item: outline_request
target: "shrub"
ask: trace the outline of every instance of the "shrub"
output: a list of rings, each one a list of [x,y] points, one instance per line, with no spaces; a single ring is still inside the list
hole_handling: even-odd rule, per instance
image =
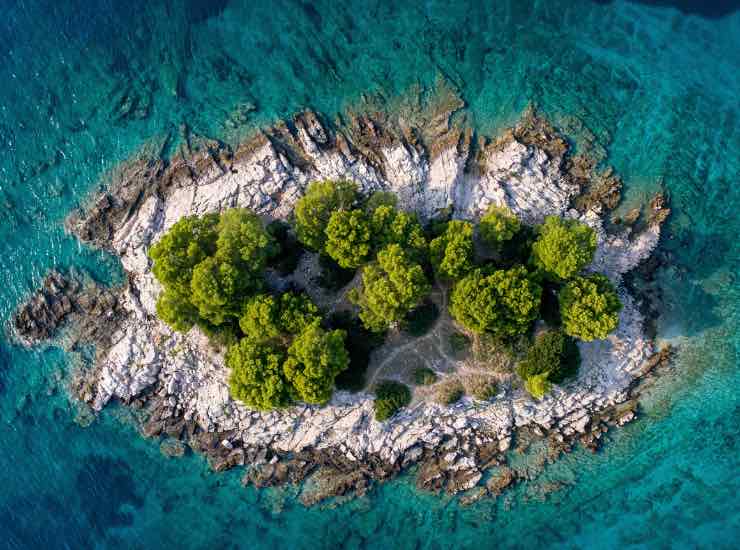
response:
[[[573,277],[592,261],[597,242],[594,230],[586,225],[574,220],[565,219],[554,216],[548,216],[539,231],[539,235],[532,247],[532,259],[535,266],[544,272],[547,277],[554,281],[564,281]]]
[[[463,378],[463,385],[465,389],[465,393],[472,396],[477,399],[483,401],[488,401],[496,395],[497,391],[497,386],[496,381],[493,377],[480,374],[472,374]]]
[[[339,210],[332,213],[325,231],[326,235],[325,252],[336,261],[339,266],[346,269],[359,267],[367,260],[371,247],[371,235],[369,223],[363,211],[357,210]]]
[[[437,385],[434,398],[437,403],[448,406],[457,402],[464,396],[464,387],[458,378],[447,378]]]
[[[347,352],[344,346],[344,332],[340,330],[325,331],[315,322],[295,338],[288,349],[287,357],[283,365],[283,371],[287,380],[292,386],[292,397],[311,404],[325,404],[330,399],[333,392],[335,377],[348,367],[349,359]]]
[[[463,326],[477,333],[489,332],[498,336],[511,336],[526,332],[538,315],[542,291],[540,286],[531,280],[525,268],[520,266],[507,270],[500,270],[486,274],[479,268],[455,284],[450,301],[450,313]]]
[[[239,323],[242,332],[249,338],[254,341],[268,340],[279,337],[283,331],[280,322],[280,311],[279,302],[273,295],[262,294],[255,297],[245,304]]]
[[[228,262],[221,262],[213,256],[204,260],[195,267],[191,283],[192,291],[190,297],[191,302],[198,310],[199,316],[214,325],[220,325],[230,318],[238,317],[243,303],[248,297],[262,288],[262,280],[259,274],[242,269],[241,265]]]
[[[411,393],[409,387],[401,383],[393,381],[382,381],[376,386],[375,391],[376,397],[374,402],[375,418],[379,421],[383,421],[392,417],[396,412],[410,403],[411,399]]]
[[[439,309],[437,305],[431,301],[427,301],[420,306],[414,309],[406,316],[405,327],[405,331],[415,337],[419,337],[427,333],[431,328],[439,316]]]
[[[468,222],[457,220],[453,220],[447,223],[445,231],[430,242],[430,258],[435,272],[439,278],[451,280],[458,280],[467,274],[473,267],[474,254],[473,235],[473,225]]]
[[[549,392],[551,385],[547,378],[547,373],[543,373],[530,376],[530,377],[525,380],[525,389],[529,394],[538,399],[542,399],[545,394]]]
[[[502,244],[512,239],[520,229],[521,224],[516,215],[511,212],[509,208],[491,204],[486,213],[481,219],[479,224],[479,228],[481,236],[489,245],[500,248]]]
[[[174,289],[165,287],[164,291],[160,295],[156,305],[156,311],[159,318],[166,323],[174,330],[180,332],[188,332],[199,319],[198,311],[196,307],[192,305],[189,296],[180,294]]]
[[[533,344],[528,351],[526,358],[517,365],[517,372],[522,379],[526,380],[535,375],[545,374],[548,381],[554,383],[559,383],[576,374],[580,363],[580,352],[574,340],[558,330],[544,332],[538,335]]]
[[[257,342],[244,338],[237,344],[231,346],[226,354],[225,361],[230,370],[229,385],[231,396],[242,402],[248,407],[260,410],[268,410],[288,405],[291,401],[290,397],[291,391],[282,369],[284,354],[280,349],[268,343],[262,342]]]
[[[420,266],[412,262],[398,244],[392,244],[378,253],[377,262],[364,267],[362,274],[362,289],[354,289],[349,298],[360,307],[360,318],[367,329],[376,332],[383,331],[393,324],[400,322],[410,310],[418,304],[431,288]]]
[[[437,377],[436,373],[432,370],[425,367],[421,367],[417,368],[413,371],[413,377],[415,385],[429,385],[433,384],[437,381]]]
[[[600,274],[594,274],[587,277],[579,277],[570,282],[564,287],[559,296],[561,316],[565,333],[586,341],[604,338],[617,327],[622,305],[613,286],[607,278]]]
[[[357,198],[357,186],[352,182],[344,180],[334,181],[327,180],[312,182],[308,187],[304,196],[297,201],[295,209],[295,224],[297,237],[300,242],[317,252],[323,250],[326,240],[325,229],[333,212],[339,210],[347,210],[353,206]]]

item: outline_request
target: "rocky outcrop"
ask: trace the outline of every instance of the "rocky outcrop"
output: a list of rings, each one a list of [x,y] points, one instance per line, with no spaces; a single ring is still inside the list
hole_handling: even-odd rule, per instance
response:
[[[44,279],[42,284],[14,314],[11,321],[13,336],[24,345],[31,346],[44,342],[57,336],[60,330],[69,326],[71,330],[67,335],[65,344],[70,348],[79,342],[100,344],[103,349],[108,348],[110,329],[115,327],[123,314],[118,299],[118,293],[97,284],[88,277],[78,274],[66,276],[57,271],[50,271]]]
[[[382,479],[419,462],[419,487],[453,493],[488,486],[484,491],[495,495],[516,477],[507,469],[485,482],[484,470],[499,465],[520,428],[527,427],[554,434],[561,450],[571,441],[594,432],[593,417],[628,400],[631,384],[653,352],[653,343],[644,336],[642,314],[627,291],[619,290],[624,304],[617,330],[605,340],[580,344],[583,362],[577,380],[553,390],[544,400],[534,401],[520,389],[506,388],[491,402],[481,403],[466,398],[450,408],[421,401],[382,424],[373,419],[371,395],[337,392],[325,408],[303,405],[268,413],[252,411],[230,398],[223,357],[196,328],[187,334],[176,334],[156,318],[155,305],[160,288],[151,272],[146,249],[180,218],[236,206],[248,207],[269,218],[285,218],[312,179],[351,178],[365,192],[380,189],[396,192],[402,207],[417,211],[424,220],[446,211],[459,218],[477,218],[491,203],[506,205],[528,223],[540,223],[547,214],[578,218],[598,230],[598,249],[591,269],[605,272],[615,283],[649,255],[659,241],[662,205],[655,205],[652,222],[642,227],[624,225],[605,229],[604,213],[615,204],[616,178],[603,173],[596,188],[590,178],[592,166],[568,157],[568,144],[547,122],[530,112],[519,126],[491,144],[449,124],[449,111],[442,110],[416,127],[354,115],[346,125],[332,129],[311,111],[259,134],[235,149],[205,140],[196,148],[189,142],[172,162],[139,160],[113,180],[112,186],[85,211],[73,214],[67,226],[83,240],[117,253],[129,278],[117,296],[117,309],[124,318],[105,337],[84,398],[98,411],[114,398],[143,408],[143,433],[150,437],[179,438],[207,456],[216,471],[247,464],[245,482],[261,486],[307,479],[302,499],[312,504],[331,494],[364,491],[372,479]],[[43,306],[39,301],[19,321],[28,333],[43,337],[47,333],[33,328],[33,318],[61,318],[66,306]],[[168,444],[163,451],[174,455],[180,451]],[[590,199],[573,204],[585,192]]]

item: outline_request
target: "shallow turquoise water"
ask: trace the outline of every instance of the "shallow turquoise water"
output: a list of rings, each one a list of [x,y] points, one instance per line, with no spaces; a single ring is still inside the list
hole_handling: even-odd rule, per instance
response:
[[[58,380],[74,358],[55,350],[23,351],[0,338],[0,544],[10,548],[165,547],[335,548],[339,546],[392,548],[557,547],[735,547],[740,533],[740,418],[738,358],[740,191],[740,13],[711,17],[637,3],[576,1],[446,2],[152,2],[4,0],[0,28],[0,316],[4,320],[50,266],[84,265],[104,280],[116,279],[117,263],[66,238],[59,222],[98,183],[102,174],[150,140],[159,140],[185,123],[198,133],[229,140],[308,105],[331,115],[370,91],[393,98],[416,83],[429,87],[441,73],[462,91],[470,121],[481,131],[495,133],[532,101],[560,124],[577,116],[590,131],[578,131],[579,146],[605,147],[609,160],[627,180],[627,204],[664,185],[675,209],[662,246],[674,254],[673,267],[660,273],[667,306],[659,324],[661,336],[683,345],[675,376],[653,392],[640,421],[614,434],[602,454],[575,453],[548,470],[542,480],[520,487],[504,499],[463,507],[454,500],[416,493],[409,478],[383,485],[366,497],[335,508],[305,510],[288,491],[242,490],[235,474],[214,475],[197,456],[179,460],[164,459],[155,445],[138,437],[121,411],[111,410],[90,428],[79,428]],[[543,482],[560,482],[564,488],[543,499],[538,491]]]

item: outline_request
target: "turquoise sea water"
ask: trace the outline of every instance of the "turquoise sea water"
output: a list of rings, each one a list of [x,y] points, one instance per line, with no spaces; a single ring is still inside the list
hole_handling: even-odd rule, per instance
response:
[[[50,266],[85,266],[103,280],[114,280],[119,271],[115,260],[80,246],[63,232],[60,221],[99,183],[101,175],[145,144],[188,124],[195,132],[227,140],[307,106],[332,115],[370,91],[392,99],[416,83],[428,88],[440,73],[461,90],[471,124],[490,134],[512,122],[530,101],[562,125],[575,116],[589,129],[576,132],[580,145],[603,149],[626,182],[626,205],[663,186],[675,208],[661,247],[673,255],[672,266],[659,274],[666,304],[658,324],[661,338],[682,345],[674,373],[651,392],[639,421],[613,434],[600,454],[578,451],[501,499],[463,507],[455,500],[416,492],[410,478],[383,484],[366,497],[338,506],[304,509],[290,489],[259,492],[241,488],[237,474],[212,474],[200,458],[166,459],[152,442],[140,439],[122,411],[111,409],[89,428],[79,428],[60,382],[75,358],[56,350],[22,350],[0,337],[0,546],[11,548],[438,548],[537,547],[584,548],[735,548],[740,538],[740,375],[738,367],[740,296],[740,19],[736,3],[544,1],[476,2],[320,1],[316,2],[3,0],[0,14],[0,318],[4,321]],[[555,482],[562,489],[543,498],[542,487]]]

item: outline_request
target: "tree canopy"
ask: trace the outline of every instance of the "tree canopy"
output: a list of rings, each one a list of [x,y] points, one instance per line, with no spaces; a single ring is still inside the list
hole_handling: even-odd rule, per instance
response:
[[[586,341],[604,338],[617,327],[622,305],[614,288],[608,278],[600,274],[593,274],[586,277],[578,277],[568,283],[561,291],[559,296],[560,310],[564,331],[568,334]]]
[[[567,281],[576,275],[592,261],[596,247],[597,241],[595,231],[586,225],[575,220],[565,219],[554,216],[548,216],[539,231],[539,235],[532,247],[532,259],[535,266],[541,270],[552,281]]]
[[[212,329],[237,318],[245,300],[262,288],[262,272],[268,260],[276,251],[275,241],[264,229],[258,216],[249,210],[236,208],[217,214],[185,217],[175,223],[148,252],[154,263],[152,271],[164,288],[157,304],[157,314],[175,330],[186,331],[196,324]]]
[[[326,237],[325,252],[343,268],[356,268],[366,262],[371,249],[371,235],[370,224],[364,211],[357,209],[352,210],[338,210],[332,213],[325,231]]]
[[[473,235],[474,229],[471,223],[459,220],[448,221],[445,231],[430,242],[430,258],[436,274],[440,278],[451,280],[457,280],[463,277],[473,268],[474,252]]]
[[[207,214],[203,216],[189,216],[179,219],[149,250],[149,256],[154,262],[152,272],[160,283],[167,289],[179,295],[186,295],[190,293],[190,284],[194,268],[206,258],[215,254],[218,235],[217,227],[219,219],[219,214]]]
[[[297,201],[295,208],[295,226],[298,239],[306,246],[316,251],[323,251],[326,240],[325,229],[333,212],[340,210],[348,210],[354,205],[357,199],[357,187],[353,182],[342,180],[313,181],[308,187],[304,196]]]
[[[379,333],[392,325],[400,322],[411,309],[420,303],[421,299],[430,291],[431,287],[420,265],[411,261],[406,252],[397,244],[391,244],[378,253],[377,262],[364,266],[362,274],[362,288],[353,292],[350,297],[360,308],[359,316],[366,328]]]
[[[261,410],[267,410],[287,406],[291,401],[291,389],[282,369],[285,354],[280,348],[268,342],[260,342],[247,338],[243,339],[230,347],[226,355],[225,361],[230,370],[229,383],[231,395],[249,407]]]
[[[283,369],[286,379],[290,382],[295,398],[310,404],[325,404],[331,397],[336,376],[348,367],[349,357],[344,345],[345,332],[341,330],[326,331],[322,329],[318,323],[313,323],[294,339],[288,350]]]
[[[393,207],[385,204],[377,207],[372,211],[370,221],[373,237],[373,242],[376,250],[381,250],[392,244],[397,244],[407,252],[414,261],[421,262],[425,260],[427,249],[427,242],[417,216],[415,214],[397,210]]]
[[[482,238],[490,245],[495,247],[499,247],[504,243],[511,240],[521,228],[521,223],[515,214],[511,210],[506,207],[491,204],[486,213],[480,220],[479,225],[479,230]]]
[[[505,270],[499,270],[488,273],[478,268],[456,283],[453,289],[450,302],[450,312],[457,321],[470,330],[478,333],[489,332],[498,336],[511,336],[526,332],[538,315],[542,291],[541,287],[533,281],[525,268],[521,266]]]

